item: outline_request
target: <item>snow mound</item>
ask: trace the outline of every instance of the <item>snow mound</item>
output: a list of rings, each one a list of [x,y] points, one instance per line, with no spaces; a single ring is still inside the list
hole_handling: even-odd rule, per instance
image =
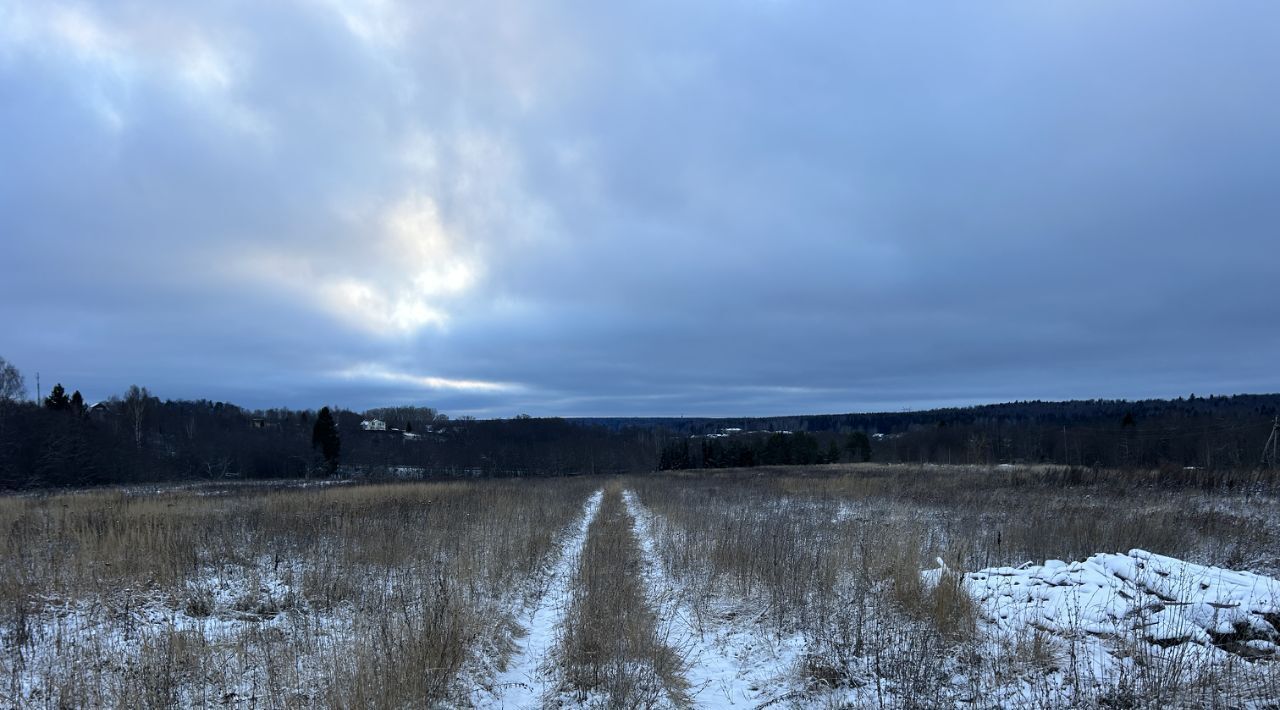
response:
[[[1135,549],[1126,554],[1100,553],[1078,562],[1050,560],[1041,565],[991,568],[965,574],[963,583],[987,620],[998,628],[1014,632],[1032,628],[1059,634],[1083,633],[1112,638],[1136,638],[1165,647],[1187,643],[1217,648],[1249,658],[1280,657],[1280,581],[1262,575],[1200,565]],[[927,571],[926,577],[936,581],[944,570]]]

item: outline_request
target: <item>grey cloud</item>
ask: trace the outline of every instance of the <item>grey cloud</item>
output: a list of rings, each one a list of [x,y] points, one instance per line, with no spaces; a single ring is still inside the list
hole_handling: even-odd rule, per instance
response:
[[[1280,213],[1280,65],[1270,4],[1206,8],[1150,3],[944,3],[915,7],[869,3],[665,3],[638,5],[337,3],[180,7],[144,3],[65,6],[102,31],[107,51],[76,51],[55,10],[0,5],[0,16],[22,17],[0,45],[0,134],[8,167],[1,172],[0,355],[102,397],[136,380],[165,396],[226,398],[255,406],[419,402],[476,414],[748,414],[875,409],[1037,397],[1148,396],[1277,389],[1274,286],[1280,265],[1272,256]],[[412,384],[430,378],[515,384],[497,392]],[[420,219],[398,233],[395,218],[408,205]],[[375,366],[404,379],[351,376]],[[203,46],[207,62],[184,65]]]

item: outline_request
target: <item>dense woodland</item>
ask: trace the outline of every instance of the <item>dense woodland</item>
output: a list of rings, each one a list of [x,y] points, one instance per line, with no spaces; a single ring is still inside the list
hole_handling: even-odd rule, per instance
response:
[[[164,401],[143,391],[142,399],[123,398],[94,407],[53,408],[46,403],[8,402],[0,406],[0,488],[94,485],[168,480],[301,478],[323,476],[514,476],[652,470],[660,444],[652,431],[611,430],[603,427],[574,425],[560,419],[450,420],[427,408],[402,411],[413,415],[395,421],[387,431],[365,431],[360,424],[367,416],[345,410],[297,411],[282,409],[250,411],[229,403],[205,401]],[[334,436],[326,438],[317,425],[326,414],[334,424]]]
[[[961,464],[1042,463],[1111,468],[1188,468],[1245,470],[1276,464],[1264,450],[1280,410],[1280,394],[1197,397],[1163,400],[1084,400],[1061,402],[1032,401],[919,411],[754,418],[721,418],[578,419],[572,421],[614,428],[653,428],[690,441],[671,441],[664,460],[680,459],[686,447],[692,468],[783,463],[822,463],[834,446],[839,448],[842,461],[870,460],[887,462]],[[786,450],[771,432],[808,433],[816,442],[789,447],[796,451],[788,461],[779,461],[777,452]],[[728,429],[742,432],[723,436]]]
[[[20,374],[0,361],[0,482],[5,489],[95,485],[167,480],[258,479],[334,476],[537,476],[667,469],[800,465],[858,461],[990,464],[1007,463],[1053,463],[1087,467],[1246,470],[1275,465],[1263,452],[1280,406],[1280,395],[1246,395],[1137,401],[1026,402],[913,412],[734,419],[573,419],[520,417],[494,420],[452,419],[428,407],[385,408],[360,413],[343,410],[248,410],[226,402],[164,400],[135,385],[121,396],[91,405],[59,384],[40,402],[26,401]],[[377,419],[387,428],[370,431],[361,422]]]

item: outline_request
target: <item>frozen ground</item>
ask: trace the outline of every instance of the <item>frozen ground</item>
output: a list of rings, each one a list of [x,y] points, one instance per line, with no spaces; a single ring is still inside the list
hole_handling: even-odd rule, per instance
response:
[[[885,671],[891,664],[933,664],[944,676],[929,706],[984,707],[1159,706],[1188,697],[1240,708],[1277,708],[1280,668],[1280,581],[1262,574],[1197,564],[1141,550],[964,572],[940,567],[920,572],[926,588],[954,582],[972,599],[979,619],[973,637],[948,647],[910,646],[911,636],[925,625],[895,610],[888,579],[840,598],[846,607],[867,615],[866,628],[895,634],[890,652],[852,654],[830,680],[813,677],[815,649],[836,633],[833,619],[798,632],[747,599],[685,587],[668,572],[657,532],[668,523],[629,489],[622,495],[639,545],[647,601],[658,617],[658,636],[679,655],[691,705],[704,708],[911,706],[910,670]],[[49,679],[83,678],[85,683],[125,683],[140,674],[183,671],[183,644],[199,644],[205,674],[165,701],[180,707],[258,707],[267,698],[293,707],[323,704],[315,689],[336,655],[346,653],[362,610],[349,606],[309,607],[300,591],[305,570],[281,558],[268,557],[200,575],[183,594],[142,589],[115,589],[93,602],[39,598],[20,625],[3,629],[0,669],[10,681],[0,685],[0,707],[57,707],[58,690]],[[492,638],[474,639],[471,656],[452,686],[459,704],[504,708],[567,707],[576,702],[565,690],[556,655],[574,576],[602,491],[588,497],[575,522],[567,525],[538,573],[485,601]],[[880,522],[894,512],[863,503],[773,500],[744,512],[743,520],[804,512],[822,525]],[[134,662],[148,650],[174,664],[159,669]],[[580,703],[601,705],[598,697]]]

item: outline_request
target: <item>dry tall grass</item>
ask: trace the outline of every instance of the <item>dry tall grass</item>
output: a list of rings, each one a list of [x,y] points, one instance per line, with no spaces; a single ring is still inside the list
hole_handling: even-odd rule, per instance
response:
[[[960,580],[966,570],[1140,547],[1192,561],[1276,574],[1280,571],[1280,533],[1273,494],[1250,485],[1171,488],[1155,474],[1114,474],[1053,469],[834,466],[640,476],[612,481],[587,534],[560,636],[554,677],[564,681],[560,699],[629,708],[684,703],[690,667],[660,634],[633,521],[619,494],[624,486],[638,492],[653,553],[704,629],[729,626],[796,642],[795,688],[760,688],[760,699],[797,707],[840,696],[883,707],[1136,705],[1240,705],[1280,697],[1280,661],[1209,662],[1193,648],[1169,651],[1136,638],[1114,639],[1126,671],[1100,684],[1089,681],[1089,640],[1037,632],[994,640]],[[105,491],[0,500],[0,707],[412,707],[471,704],[520,640],[513,613],[535,598],[585,500],[602,479],[442,482],[280,490],[253,486],[165,491]],[[940,559],[945,571],[921,579]]]
[[[735,614],[768,617],[776,635],[801,634],[806,640],[803,672],[813,687],[863,688],[862,698],[886,705],[929,706],[995,698],[993,683],[1024,683],[1022,699],[1044,708],[1128,698],[1173,698],[1194,703],[1227,692],[1246,699],[1280,695],[1280,668],[1259,686],[1256,673],[1247,686],[1222,683],[1244,663],[1220,665],[1190,661],[1171,679],[1167,652],[1104,688],[1081,687],[1074,671],[1082,647],[1070,639],[1020,639],[992,645],[976,634],[979,612],[962,587],[959,571],[1049,559],[1079,559],[1096,552],[1146,548],[1189,560],[1274,573],[1280,568],[1280,532],[1272,496],[1237,490],[1166,489],[1139,475],[1125,483],[1092,472],[1074,481],[1068,471],[851,466],[698,472],[636,478],[629,482],[655,516],[653,526],[666,573],[686,587],[708,617],[727,602],[738,606]],[[923,583],[919,571],[940,566],[946,565],[936,584]],[[1076,687],[1062,688],[1064,675],[1075,678]]]
[[[576,478],[553,481],[430,483],[295,490],[238,489],[222,496],[189,491],[150,495],[98,492],[35,498],[0,498],[0,575],[0,621],[5,645],[0,667],[8,681],[0,690],[0,707],[158,707],[239,704],[274,707],[408,707],[459,699],[466,691],[468,666],[483,666],[510,644],[509,610],[545,566],[558,532],[573,520],[592,485]]]
[[[658,635],[657,618],[646,600],[639,548],[634,533],[634,522],[623,504],[619,485],[615,483],[607,488],[598,514],[590,526],[563,631],[561,658],[566,682],[578,700],[613,708],[640,708],[686,703],[680,658]]]

